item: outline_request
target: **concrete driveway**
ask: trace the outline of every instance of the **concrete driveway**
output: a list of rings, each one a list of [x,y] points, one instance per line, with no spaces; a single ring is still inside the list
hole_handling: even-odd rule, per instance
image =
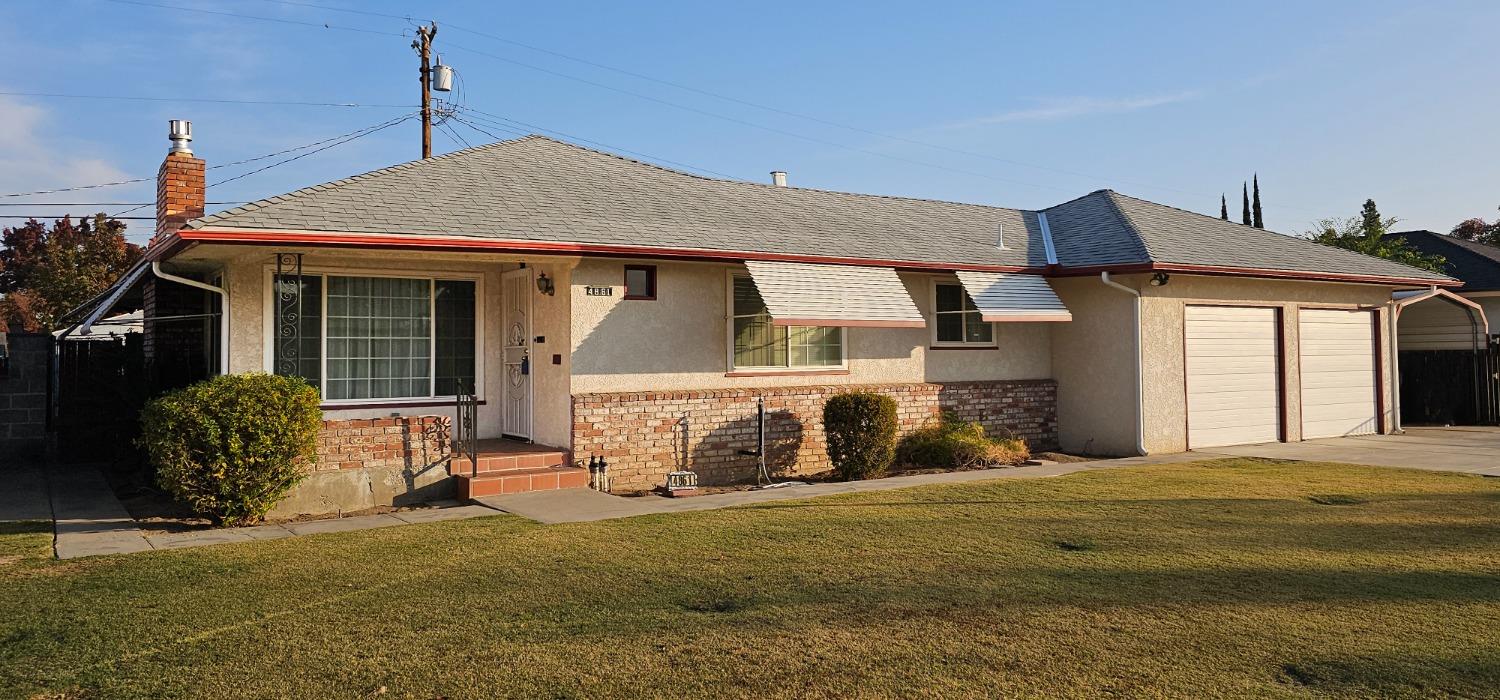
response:
[[[1428,427],[1415,428],[1407,427],[1404,435],[1376,435],[1322,439],[1289,443],[1272,443],[1207,449],[1202,453],[1265,458],[1334,462],[1469,473],[1500,477],[1500,427],[1473,426],[1444,428]]]

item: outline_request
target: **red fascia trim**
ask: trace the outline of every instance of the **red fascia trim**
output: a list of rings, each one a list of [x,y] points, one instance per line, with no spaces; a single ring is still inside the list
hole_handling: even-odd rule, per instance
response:
[[[799,255],[748,251],[720,251],[699,249],[496,239],[483,239],[387,234],[343,234],[258,230],[212,229],[184,229],[177,234],[182,240],[224,244],[279,244],[321,247],[352,247],[409,250],[459,250],[557,255],[590,255],[608,257],[654,258],[735,262],[751,260],[887,267],[916,271],[961,270],[1040,273],[1042,269],[1016,266],[976,265],[830,256]]]

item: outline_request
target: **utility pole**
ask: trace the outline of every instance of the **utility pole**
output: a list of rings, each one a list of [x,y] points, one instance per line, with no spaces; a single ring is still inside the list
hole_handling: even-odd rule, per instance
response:
[[[412,48],[417,51],[420,57],[421,111],[422,133],[422,159],[432,158],[432,124],[431,91],[432,79],[430,62],[432,42],[437,32],[437,25],[435,21],[428,26],[417,28],[418,39],[412,42]]]

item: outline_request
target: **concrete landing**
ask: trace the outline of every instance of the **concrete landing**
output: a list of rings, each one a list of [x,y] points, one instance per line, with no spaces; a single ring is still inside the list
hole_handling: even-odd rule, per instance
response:
[[[676,499],[652,495],[636,497],[613,496],[588,489],[574,489],[483,497],[474,500],[487,506],[544,523],[585,522],[650,514],[695,511],[838,494],[888,490],[935,484],[961,483],[997,479],[1045,478],[1092,470],[1207,460],[1217,456],[1195,453],[1169,455],[972,471],[900,476],[861,481],[822,483],[755,491],[738,491]]]

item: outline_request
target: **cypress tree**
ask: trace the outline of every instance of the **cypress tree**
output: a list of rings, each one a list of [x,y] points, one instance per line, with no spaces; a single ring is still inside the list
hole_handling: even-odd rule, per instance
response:
[[[1227,199],[1225,195],[1221,193],[1221,219],[1226,221],[1230,220],[1229,219],[1227,207]]]
[[[1263,215],[1258,183],[1258,173],[1253,176],[1253,201],[1252,205],[1253,223],[1253,227],[1264,229]]]
[[[1252,225],[1252,217],[1248,189],[1248,183],[1242,183],[1242,224],[1249,226]]]

